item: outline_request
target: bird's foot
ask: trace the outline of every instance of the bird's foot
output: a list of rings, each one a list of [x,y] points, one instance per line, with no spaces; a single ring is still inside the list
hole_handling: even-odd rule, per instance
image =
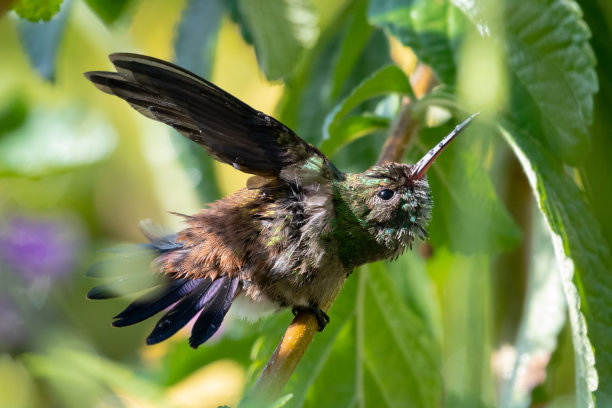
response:
[[[295,317],[299,311],[305,311],[310,312],[314,314],[317,320],[318,326],[318,330],[322,332],[330,320],[329,316],[322,310],[317,306],[311,305],[309,306],[297,306],[293,307],[292,312]]]

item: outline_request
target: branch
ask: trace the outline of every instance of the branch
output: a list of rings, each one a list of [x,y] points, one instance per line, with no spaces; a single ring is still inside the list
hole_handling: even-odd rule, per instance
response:
[[[417,134],[419,125],[417,121],[412,119],[412,104],[409,98],[404,97],[402,101],[402,105],[399,115],[391,128],[389,136],[382,148],[377,164],[381,164],[391,162],[400,162],[413,136]],[[429,67],[425,65],[418,65],[411,79],[411,83],[415,94],[419,99],[430,91],[435,83],[433,73]]]
[[[283,389],[309,345],[318,329],[318,323],[313,313],[300,311],[294,319],[271,357],[250,394],[249,401],[258,404],[270,404],[278,399]],[[377,163],[381,164],[392,161],[400,161],[403,156],[407,144],[418,129],[418,123],[412,119],[412,105],[409,99],[405,98],[397,120],[394,122]],[[411,79],[414,92],[420,98],[432,88],[434,83],[433,73],[428,66],[420,65]],[[330,297],[319,307],[327,313],[344,284],[345,280],[341,280]]]

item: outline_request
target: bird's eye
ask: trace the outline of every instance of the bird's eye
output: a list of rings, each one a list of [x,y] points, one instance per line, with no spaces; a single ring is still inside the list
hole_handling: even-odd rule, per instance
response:
[[[382,189],[378,194],[379,197],[383,200],[390,200],[394,195],[395,194],[393,190],[386,189]]]

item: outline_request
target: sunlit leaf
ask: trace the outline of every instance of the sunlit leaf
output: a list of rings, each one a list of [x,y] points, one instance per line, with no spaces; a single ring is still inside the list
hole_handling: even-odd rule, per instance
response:
[[[322,128],[326,116],[335,105],[339,103],[339,99],[347,96],[357,84],[377,70],[390,63],[388,41],[379,29],[374,31],[366,43],[361,45],[357,42],[354,46],[358,49],[353,52],[359,55],[358,59],[349,70],[349,76],[342,78],[336,75],[337,70],[346,70],[346,68],[331,62],[336,61],[345,41],[350,43],[351,39],[346,35],[347,25],[362,20],[355,17],[351,20],[352,14],[362,12],[359,7],[359,3],[351,3],[345,12],[341,14],[337,23],[330,28],[330,32],[317,43],[316,47],[307,54],[307,59],[296,74],[287,80],[285,93],[280,105],[280,119],[308,142],[318,145],[322,140]],[[341,89],[339,94],[332,97],[331,91],[334,87]],[[370,163],[363,157],[360,165],[367,167]],[[342,83],[333,84],[334,79]]]
[[[609,340],[612,334],[609,323],[608,311],[612,310],[612,276],[609,272],[611,267],[609,250],[605,245],[599,227],[586,202],[583,194],[573,180],[564,173],[556,158],[536,143],[533,138],[523,132],[512,123],[506,123],[508,138],[527,175],[540,207],[548,222],[560,272],[568,306],[574,344],[577,387],[577,401],[580,406],[592,406],[593,402],[590,392],[597,390],[598,376],[600,385],[597,395],[604,401],[612,401],[609,388],[604,386],[612,381],[612,344]],[[587,302],[581,306],[581,300],[574,279],[578,282]],[[588,335],[584,318],[582,313],[586,314],[588,325]],[[595,360],[591,343],[596,351]]]
[[[289,401],[291,400],[293,396],[292,394],[287,394],[289,395],[285,395],[280,398],[271,405],[271,408],[281,408],[287,406],[288,406]]]
[[[350,95],[334,108],[327,116],[323,127],[324,135],[324,140],[333,140],[334,145],[340,145],[344,143],[353,136],[345,130],[339,131],[340,126],[340,122],[343,118],[360,104],[369,99],[389,93],[398,93],[406,95],[412,95],[412,89],[406,76],[401,69],[394,65],[390,65],[379,70],[361,82],[358,86],[354,88]]]
[[[365,300],[362,306],[364,322],[362,335],[364,343],[364,365],[375,380],[374,385],[384,397],[384,406],[396,406],[404,404],[416,407],[429,407],[441,405],[443,385],[440,368],[439,353],[437,346],[424,322],[401,301],[390,277],[385,272],[381,264],[373,264],[368,267],[370,272],[361,279],[366,279]]]
[[[582,20],[581,12],[573,1],[563,0],[543,1],[518,1],[506,2],[504,12],[506,27],[505,33],[508,68],[512,74],[512,89],[515,102],[527,102],[513,104],[513,109],[529,128],[532,134],[541,140],[549,150],[567,161],[575,162],[585,151],[588,146],[588,136],[587,127],[592,123],[593,105],[593,94],[598,90],[598,83],[594,68],[595,60],[589,42],[590,32]],[[468,6],[466,2],[452,0],[454,4],[468,15],[476,25],[483,25],[483,17],[478,7]]]
[[[361,137],[379,130],[386,130],[390,124],[390,119],[383,117],[370,114],[365,114],[361,115],[347,117],[336,124],[335,135],[323,142],[320,148],[326,154],[331,156],[339,149],[343,146]]]
[[[15,12],[21,17],[36,23],[41,20],[46,21],[50,20],[53,16],[59,12],[63,0],[17,0],[12,7]]]
[[[358,60],[363,50],[373,33],[373,27],[368,24],[366,17],[367,1],[358,1],[354,3],[355,10],[349,15],[350,20],[347,24],[345,40],[341,42],[336,64],[336,68],[333,74],[332,87],[330,95],[333,99],[337,98],[340,94],[348,76]]]

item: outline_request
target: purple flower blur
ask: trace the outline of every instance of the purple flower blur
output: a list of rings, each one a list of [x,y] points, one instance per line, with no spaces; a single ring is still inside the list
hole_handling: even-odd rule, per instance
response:
[[[10,271],[28,281],[32,281],[40,277],[48,277],[53,280],[65,276],[73,271],[80,252],[83,246],[82,231],[78,223],[63,219],[44,219],[36,218],[16,217],[6,221],[0,232],[0,262]]]

